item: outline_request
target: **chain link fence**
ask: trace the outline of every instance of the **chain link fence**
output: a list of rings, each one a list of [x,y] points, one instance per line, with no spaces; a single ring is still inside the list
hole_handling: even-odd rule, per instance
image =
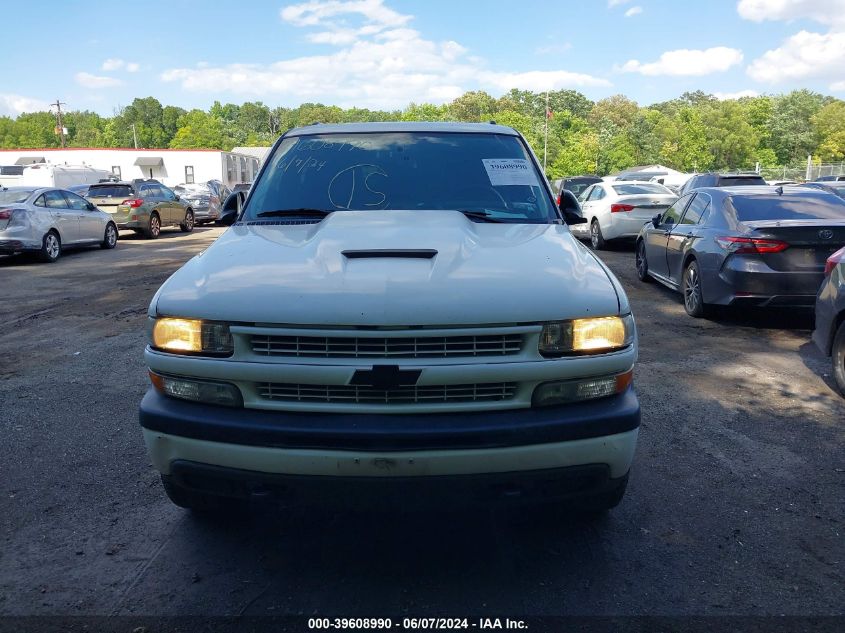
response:
[[[794,181],[799,182],[808,181],[812,181],[824,176],[832,176],[845,175],[845,162],[829,163],[812,163],[809,167],[805,161],[804,163],[784,166],[766,167],[761,167],[758,172],[768,181]],[[752,167],[738,170],[736,171],[752,172],[756,172],[756,165]]]

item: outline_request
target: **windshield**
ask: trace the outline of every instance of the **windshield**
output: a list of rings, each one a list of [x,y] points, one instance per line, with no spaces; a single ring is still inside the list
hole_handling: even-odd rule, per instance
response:
[[[362,210],[446,210],[477,211],[497,221],[521,223],[548,223],[559,219],[556,210],[526,149],[517,137],[488,133],[396,133],[319,134],[286,138],[278,147],[260,181],[255,184],[245,217],[252,220],[270,212],[292,209],[329,211]]]
[[[0,190],[0,204],[5,204],[22,203],[26,201],[29,196],[33,193],[34,189],[10,189],[8,190]]]
[[[845,201],[834,196],[826,195],[810,195],[805,194],[798,196],[736,196],[728,198],[735,211],[737,219],[742,222],[769,220],[803,220],[820,219],[845,220]]]
[[[652,183],[638,183],[636,184],[613,185],[612,187],[617,194],[622,195],[651,194],[669,194],[674,195],[671,191],[661,185]]]
[[[92,185],[89,189],[87,197],[125,197],[132,196],[132,189],[127,185],[106,185],[100,186],[96,185]]]

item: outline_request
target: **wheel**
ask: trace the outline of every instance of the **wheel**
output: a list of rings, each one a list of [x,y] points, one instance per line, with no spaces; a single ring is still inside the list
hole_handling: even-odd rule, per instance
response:
[[[113,249],[116,245],[118,237],[117,229],[115,225],[110,222],[105,229],[104,238],[103,242],[100,244],[101,248],[106,249]]]
[[[845,397],[845,321],[839,325],[839,326],[834,338],[832,349],[833,372],[836,384],[841,394]]]
[[[44,237],[42,241],[42,247],[38,254],[40,261],[48,263],[53,263],[61,256],[61,241],[59,235],[54,231],[49,231]]]
[[[636,253],[636,268],[638,280],[645,282],[651,282],[652,279],[648,273],[648,265],[644,241],[641,240],[637,242]]]
[[[192,210],[188,209],[185,214],[184,223],[180,224],[180,228],[182,232],[191,232],[194,227],[194,216]]]
[[[697,261],[693,260],[685,268],[683,274],[682,289],[684,300],[684,306],[686,311],[690,316],[698,318],[705,316],[707,309],[703,299],[700,273]]]
[[[597,250],[601,250],[605,248],[607,244],[605,239],[603,237],[599,223],[597,219],[593,219],[590,229],[590,238],[593,249]]]
[[[221,514],[227,511],[246,508],[246,504],[240,500],[200,492],[186,488],[174,482],[169,476],[161,475],[162,484],[166,494],[172,503],[180,507],[188,509],[196,513],[205,514]]]
[[[154,213],[150,218],[148,227],[143,232],[144,236],[148,239],[155,239],[159,237],[161,229],[161,223],[160,219],[158,215]]]

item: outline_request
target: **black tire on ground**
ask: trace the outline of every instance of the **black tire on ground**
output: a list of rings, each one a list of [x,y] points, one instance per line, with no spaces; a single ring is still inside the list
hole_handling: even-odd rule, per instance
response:
[[[605,248],[607,244],[603,236],[599,223],[597,219],[593,219],[590,229],[590,238],[593,249],[597,250],[601,250]]]
[[[195,225],[193,212],[189,208],[185,215],[184,222],[180,224],[180,228],[182,232],[191,232]]]
[[[638,279],[643,282],[651,282],[652,278],[648,273],[648,265],[645,247],[643,240],[638,240],[636,247],[636,270]]]
[[[38,253],[38,259],[43,262],[49,263],[53,263],[60,257],[62,249],[60,237],[55,231],[51,230],[42,238],[42,247]]]
[[[148,239],[156,239],[159,237],[161,229],[161,222],[159,216],[155,213],[153,213],[150,218],[147,228],[143,230],[143,235]]]
[[[109,223],[105,229],[104,238],[103,242],[101,242],[100,247],[104,249],[111,249],[115,248],[117,242],[118,236],[118,232],[116,227],[113,223]]]
[[[700,270],[696,261],[692,259],[684,269],[681,287],[685,309],[688,315],[696,318],[700,318],[706,316],[709,307],[704,303],[701,282]]]
[[[832,358],[834,379],[841,394],[845,397],[845,320],[839,326],[835,335],[832,348]]]
[[[169,476],[161,475],[161,479],[164,490],[171,502],[180,507],[188,509],[196,513],[205,514],[221,514],[228,511],[246,509],[247,505],[244,501],[237,499],[208,494],[186,488],[178,484]]]

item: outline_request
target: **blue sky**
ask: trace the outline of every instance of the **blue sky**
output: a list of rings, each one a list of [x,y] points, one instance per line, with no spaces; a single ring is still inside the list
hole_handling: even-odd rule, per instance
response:
[[[70,0],[59,3],[17,2],[4,31],[0,115],[40,109],[59,97],[69,110],[91,109],[107,116],[136,97],[153,96],[165,104],[206,109],[215,101],[240,103],[258,99],[271,106],[294,106],[307,101],[346,106],[399,109],[411,102],[447,102],[466,91],[482,89],[497,97],[513,87],[532,90],[574,88],[595,100],[620,92],[646,106],[698,88],[719,95],[778,93],[801,87],[845,98],[845,0],[711,0],[703,3],[674,0],[519,0],[335,0],[273,1],[146,0],[143,4]]]

